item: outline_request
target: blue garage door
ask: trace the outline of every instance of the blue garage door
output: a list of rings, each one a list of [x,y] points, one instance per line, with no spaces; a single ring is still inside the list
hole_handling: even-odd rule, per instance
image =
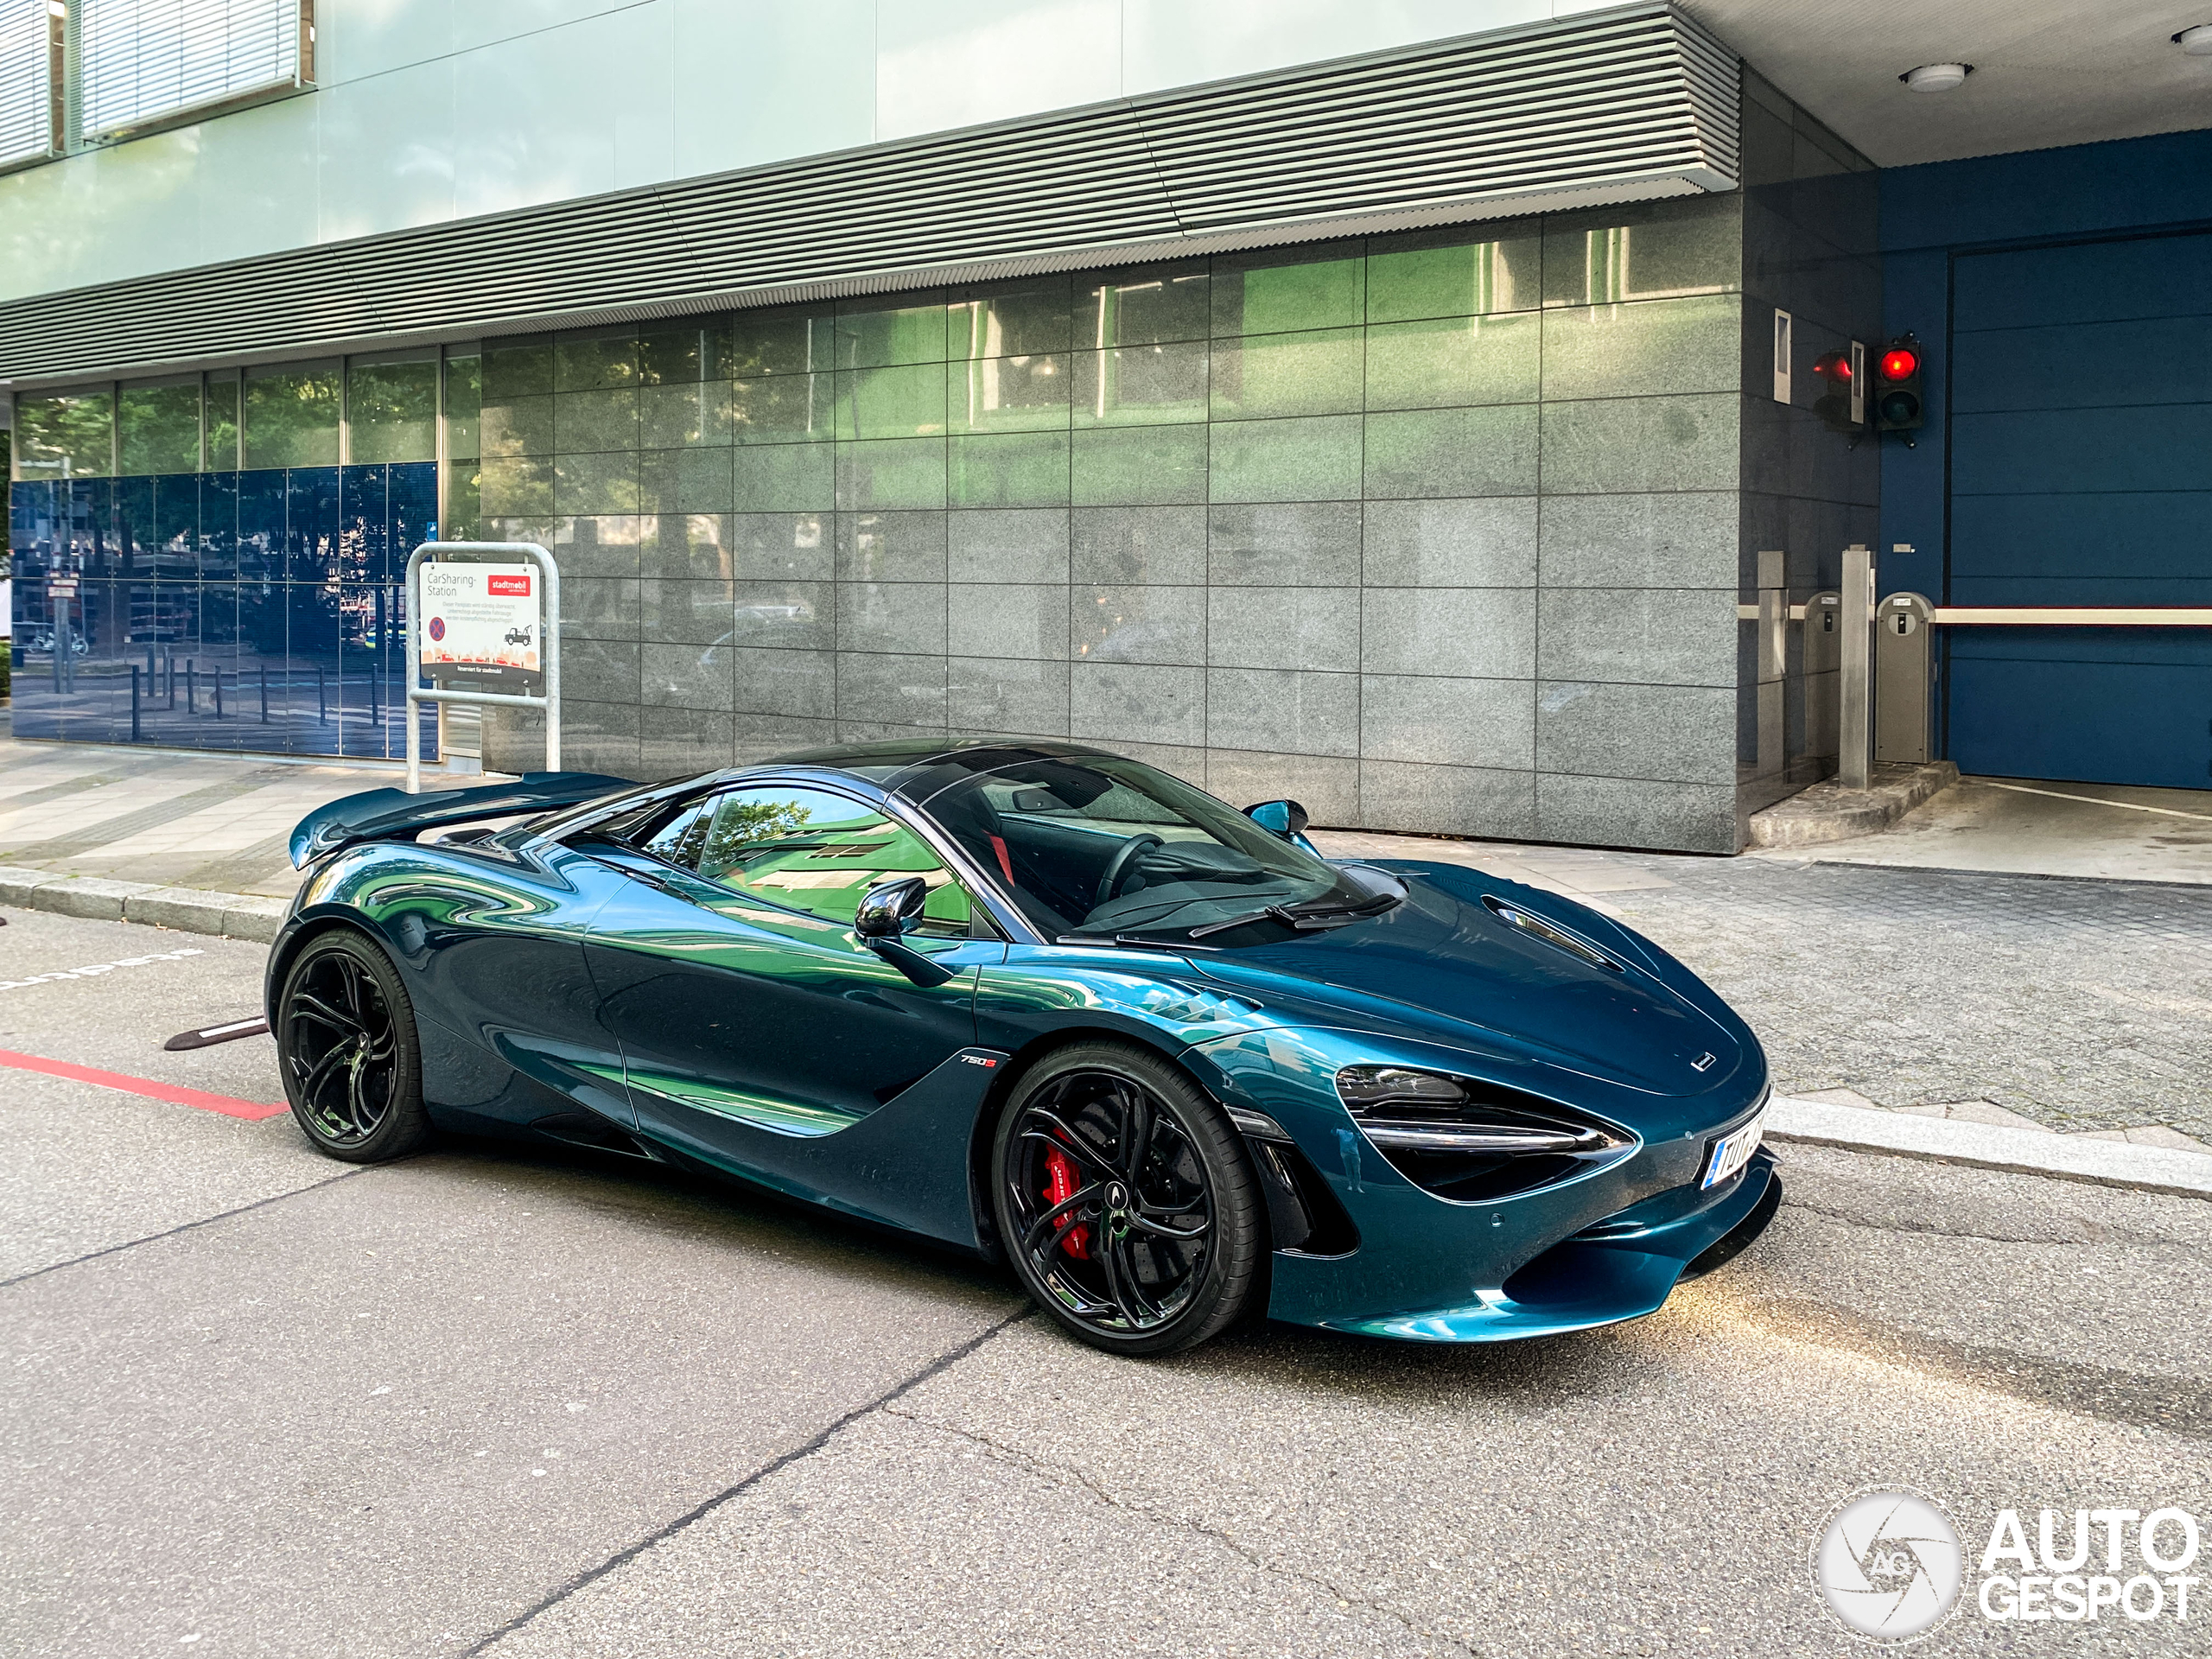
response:
[[[1951,524],[1948,601],[1957,606],[2212,606],[2212,234],[2187,234],[1960,257],[1955,260],[1950,385]],[[1986,774],[2196,788],[2212,786],[2212,630],[1955,629],[1947,677],[1948,753],[1965,771]]]

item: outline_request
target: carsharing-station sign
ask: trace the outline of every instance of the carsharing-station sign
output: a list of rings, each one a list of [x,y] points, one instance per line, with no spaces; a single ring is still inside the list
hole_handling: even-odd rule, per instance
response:
[[[426,563],[421,569],[421,661],[423,671],[443,685],[537,695],[543,690],[541,582],[537,570],[530,563]]]

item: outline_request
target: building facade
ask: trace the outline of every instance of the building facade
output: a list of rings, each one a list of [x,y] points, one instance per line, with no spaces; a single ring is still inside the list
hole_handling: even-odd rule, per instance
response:
[[[804,39],[780,7],[374,7],[326,0],[292,80],[226,92],[227,113],[175,112],[0,177],[0,376],[12,393],[16,735],[372,756],[398,752],[406,553],[429,538],[537,541],[562,568],[565,762],[645,779],[885,733],[1077,737],[1141,755],[1234,801],[1292,794],[1327,825],[1730,853],[1751,812],[1826,774],[1835,753],[1834,660],[1798,627],[1764,644],[1751,615],[1834,589],[1849,543],[1942,548],[1942,570],[1885,558],[1885,585],[1932,590],[1955,556],[1944,522],[1924,529],[1926,465],[1951,442],[1936,373],[1929,447],[1835,429],[1815,361],[1909,327],[1950,349],[1914,262],[1944,233],[1942,167],[1882,169],[1730,46],[1728,8],[1451,6],[1427,27],[1329,3],[1236,26],[1143,5],[999,4],[925,16],[887,1],[812,11]],[[506,719],[485,738],[492,765],[535,765],[528,723]],[[671,78],[652,95],[592,67],[642,56]],[[1936,739],[2023,761],[1951,711]],[[758,67],[734,100],[705,77],[741,52]],[[2145,185],[2138,219],[2175,206]]]

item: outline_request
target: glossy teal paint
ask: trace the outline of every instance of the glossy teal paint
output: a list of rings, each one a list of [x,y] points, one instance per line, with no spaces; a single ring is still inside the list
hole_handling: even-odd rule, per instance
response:
[[[401,964],[424,1035],[426,1094],[441,1122],[517,1129],[578,1106],[634,1131],[648,1147],[840,1211],[970,1249],[988,1249],[974,1173],[995,1089],[1027,1055],[1075,1037],[1119,1036],[1179,1062],[1219,1100],[1273,1117],[1351,1216],[1361,1243],[1339,1257],[1275,1253],[1269,1311],[1276,1319],[1408,1340],[1462,1342],[1535,1335],[1631,1319],[1659,1306],[1687,1262],[1757,1215],[1774,1174],[1766,1157],[1710,1193],[1694,1187],[1713,1136],[1742,1121],[1765,1093],[1767,1065],[1754,1036],[1710,989],[1648,940],[1570,901],[1451,864],[1383,862],[1409,884],[1407,902],[1382,915],[1236,950],[1065,945],[1027,936],[984,871],[954,868],[1013,941],[908,937],[950,975],[941,985],[920,986],[841,927],[599,842],[587,852],[523,831],[476,847],[377,842],[347,847],[315,867],[272,957],[271,991],[290,941],[332,919],[369,928]],[[1613,1123],[1630,1143],[1617,1159],[1532,1193],[1471,1204],[1441,1198],[1402,1178],[1369,1143],[1335,1093],[1340,1067],[1389,1061],[1486,1080]],[[1602,966],[1500,918],[1486,897],[1545,918],[1611,959]],[[910,817],[890,764],[839,775],[838,786]]]

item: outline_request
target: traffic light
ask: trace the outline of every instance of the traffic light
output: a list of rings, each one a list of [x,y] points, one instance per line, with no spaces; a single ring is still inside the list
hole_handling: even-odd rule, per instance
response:
[[[1847,351],[1825,353],[1814,365],[1815,372],[1825,382],[1825,390],[1813,407],[1830,429],[1847,434],[1859,434],[1865,427],[1865,346],[1853,340]]]
[[[1922,373],[1923,365],[1922,347],[1914,334],[1908,333],[1890,340],[1878,362],[1874,416],[1876,429],[1881,432],[1915,430],[1923,425]]]

